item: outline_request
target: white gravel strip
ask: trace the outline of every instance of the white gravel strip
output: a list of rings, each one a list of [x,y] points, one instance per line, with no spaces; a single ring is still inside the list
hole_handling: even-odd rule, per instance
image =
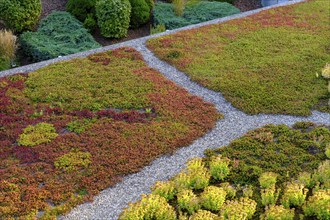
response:
[[[207,89],[193,82],[182,72],[155,57],[144,45],[148,39],[210,24],[220,23],[229,20],[244,17],[261,11],[266,9],[302,2],[298,0],[282,4],[255,10],[215,20],[170,31],[101,48],[71,55],[26,66],[0,72],[0,77],[11,75],[16,73],[29,72],[59,61],[88,56],[88,55],[125,46],[133,47],[140,51],[149,66],[156,69],[169,79],[188,90],[191,93],[200,96],[205,100],[215,104],[216,108],[225,115],[224,119],[218,121],[215,128],[203,137],[197,140],[189,146],[181,148],[172,155],[163,156],[155,160],[148,166],[142,169],[140,172],[125,176],[123,181],[101,192],[99,195],[94,197],[94,201],[90,203],[85,203],[76,207],[68,215],[58,217],[58,219],[65,220],[117,220],[119,215],[129,202],[134,202],[140,199],[142,194],[150,193],[150,188],[156,181],[167,180],[179,172],[185,165],[186,161],[193,157],[202,156],[205,149],[212,148],[212,149],[227,145],[233,140],[241,136],[249,130],[268,124],[284,124],[291,125],[299,121],[310,121],[321,124],[330,124],[330,114],[314,111],[312,115],[308,117],[301,117],[282,115],[270,115],[262,114],[250,116],[236,109],[228,102],[224,98],[221,94]]]

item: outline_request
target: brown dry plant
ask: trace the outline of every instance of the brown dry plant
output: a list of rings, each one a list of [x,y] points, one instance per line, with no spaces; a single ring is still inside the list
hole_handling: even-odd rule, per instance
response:
[[[4,56],[12,60],[15,58],[15,54],[17,47],[17,37],[14,35],[13,34],[11,30],[0,30],[0,56]]]

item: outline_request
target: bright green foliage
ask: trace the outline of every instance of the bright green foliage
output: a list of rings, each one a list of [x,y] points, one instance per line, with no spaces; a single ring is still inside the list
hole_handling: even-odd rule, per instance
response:
[[[313,178],[312,177],[311,173],[307,172],[303,172],[299,173],[299,174],[297,178],[297,181],[302,184],[308,188],[310,188],[310,189],[314,187],[316,183],[315,184],[315,179]]]
[[[41,14],[41,0],[0,0],[0,20],[4,21],[6,26],[16,32],[21,32],[27,30],[33,30]]]
[[[76,120],[71,122],[67,124],[67,128],[68,130],[76,133],[79,134],[83,132],[87,129],[91,127],[92,125],[96,120],[97,119],[90,120],[92,119],[83,119],[79,120]]]
[[[79,20],[82,22],[84,22],[89,14],[95,14],[95,8],[96,0],[68,0],[67,4],[66,5],[66,10],[69,12]]]
[[[282,205],[276,206],[278,205],[271,205],[273,206],[266,207],[266,209],[265,213],[261,216],[261,220],[293,220],[294,218],[294,209],[285,209]]]
[[[166,199],[158,195],[151,194],[147,196],[143,194],[141,201],[138,202],[133,204],[129,204],[129,208],[125,209],[123,213],[120,215],[119,219],[122,220],[150,220],[154,219],[159,220],[174,220],[176,219],[176,215],[174,210],[166,201]]]
[[[152,188],[152,194],[155,194],[165,198],[168,201],[173,199],[176,193],[176,188],[175,190],[174,183],[171,181],[163,182],[157,181],[153,187]]]
[[[34,125],[30,125],[23,129],[23,133],[19,135],[18,143],[19,145],[28,146],[32,147],[37,145],[50,142],[58,136],[54,127],[52,124],[45,123],[41,122],[41,123]]]
[[[304,188],[304,185],[300,183],[289,182],[287,184],[281,199],[281,204],[286,208],[290,208],[290,206],[295,206],[299,207],[300,206],[304,203],[308,190]]]
[[[236,189],[231,185],[229,184],[231,183],[225,182],[223,184],[222,182],[219,186],[225,190],[227,199],[231,199],[235,198],[237,190],[236,192]]]
[[[187,171],[189,178],[190,187],[194,189],[203,189],[207,186],[208,186],[210,178],[210,174],[208,170],[205,166],[204,161],[203,163],[202,158],[194,158],[187,163]]]
[[[93,15],[92,14],[88,14],[86,19],[85,20],[83,24],[83,26],[91,32],[92,32],[96,29],[97,25],[97,23]]]
[[[313,180],[314,180],[330,188],[330,160],[326,160],[322,162],[321,162],[319,166],[315,171],[313,175]]]
[[[259,182],[261,187],[265,189],[270,188],[276,187],[275,186],[277,178],[277,174],[276,174],[272,172],[266,172],[262,174],[261,175],[259,178]]]
[[[261,189],[261,201],[262,205],[266,206],[271,205],[275,205],[277,200],[279,196],[280,190],[278,189],[277,191],[275,188],[275,184],[273,187],[269,187],[264,189]]]
[[[4,56],[0,56],[0,71],[9,69],[10,67],[10,59]]]
[[[131,6],[129,0],[99,0],[96,4],[96,14],[98,23],[101,33],[104,37],[119,38],[127,36],[127,31],[129,27],[131,10]]]
[[[251,198],[252,197],[254,192],[253,187],[254,186],[249,185],[245,185],[247,186],[244,186],[242,190],[243,194],[243,197]]]
[[[153,0],[146,0],[147,5],[149,6],[149,10],[152,11],[154,7],[155,3],[155,1]]]
[[[215,180],[224,180],[230,172],[229,164],[229,160],[230,159],[221,157],[221,155],[218,155],[218,156],[211,159],[209,163],[210,168],[210,172],[212,176]]]
[[[83,26],[80,22],[67,12],[53,12],[41,21],[37,32],[26,32],[21,35],[20,39],[20,43],[25,53],[32,58],[37,61],[45,60],[83,51],[100,47],[100,46],[93,38]]]
[[[238,220],[251,219],[256,210],[257,203],[253,200],[249,199],[250,198],[241,197],[240,200],[236,200],[226,201],[226,202],[223,206],[220,212],[220,217],[224,219],[233,220]]]
[[[160,58],[169,62],[189,75],[191,79],[212,90],[220,92],[236,107],[249,114],[268,113],[274,113],[298,115],[310,115],[313,108],[321,108],[324,100],[328,101],[327,83],[324,79],[315,77],[315,73],[319,72],[330,59],[330,54],[327,49],[329,41],[329,31],[328,26],[330,5],[322,0],[315,0],[294,5],[267,10],[244,18],[231,20],[227,22],[189,30],[149,40],[148,45]],[[166,16],[157,16],[157,5],[155,11],[155,21],[160,24],[166,24],[163,20],[170,17],[168,11]],[[180,57],[168,57],[173,51],[180,53]],[[309,12],[313,11],[313,15]]]
[[[190,216],[189,220],[214,220],[218,219],[218,216],[209,211],[205,210],[201,210],[201,209],[197,211],[197,212]]]
[[[146,81],[141,77],[134,73],[130,67],[134,62],[138,66],[143,66],[142,61],[138,61],[127,58],[120,59],[112,57],[111,60],[111,65],[95,65],[95,63],[87,58],[64,62],[54,64],[50,67],[40,69],[34,72],[29,74],[29,78],[26,82],[27,86],[25,93],[35,102],[40,102],[47,103],[53,106],[73,110],[80,110],[84,109],[97,110],[108,108],[131,109],[139,109],[147,106],[146,94],[152,89],[152,84]],[[102,53],[103,59],[110,59],[110,53]]]
[[[131,7],[130,23],[131,27],[136,28],[148,22],[150,18],[150,8],[147,3],[146,0],[129,0],[132,8]]]
[[[188,189],[184,189],[177,194],[177,199],[178,205],[180,209],[185,210],[190,214],[191,214],[197,210],[200,209],[200,206],[198,197],[194,194],[192,190]]]
[[[87,168],[91,163],[91,154],[88,152],[82,152],[74,150],[72,150],[72,151],[68,153],[61,156],[54,161],[54,165],[57,169],[61,169],[65,171],[66,172],[72,172],[82,168]]]
[[[173,0],[172,5],[173,5],[173,9],[174,11],[177,16],[182,16],[183,14],[183,13],[185,6],[185,1],[183,0]]]
[[[165,25],[168,30],[174,29],[192,24],[194,24],[226,16],[238,13],[241,11],[228,3],[212,2],[202,1],[195,4],[187,5],[184,10],[182,16],[178,16],[175,12],[174,6],[172,4],[159,2],[155,4],[154,13],[154,26],[161,24]],[[182,8],[182,4],[180,3],[181,6],[177,8]]]
[[[320,190],[316,192],[311,196],[309,198],[307,202],[303,207],[304,213],[307,216],[313,216],[317,217],[318,220],[330,219],[330,189],[326,189],[328,190]]]
[[[330,158],[330,143],[329,143],[326,148],[326,149],[325,153],[329,160]]]
[[[205,188],[203,192],[200,196],[200,203],[202,207],[208,210],[213,211],[219,211],[221,207],[225,201],[227,192],[222,188],[214,186],[209,186]]]
[[[187,173],[183,172],[180,172],[180,173],[175,176],[174,176],[173,180],[175,187],[178,191],[184,189],[190,188],[190,177]]]
[[[159,24],[155,26],[156,27],[151,26],[150,31],[150,35],[156,34],[158,33],[165,32],[166,30],[166,29],[165,25]]]

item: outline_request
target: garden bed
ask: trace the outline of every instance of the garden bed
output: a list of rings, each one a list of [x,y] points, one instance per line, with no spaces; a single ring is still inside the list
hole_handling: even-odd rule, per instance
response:
[[[284,219],[288,220],[299,219],[329,219],[330,215],[330,133],[329,126],[320,125],[308,122],[298,122],[291,128],[285,125],[269,125],[250,131],[242,137],[232,141],[229,145],[213,150],[205,150],[205,158],[194,158],[187,163],[187,167],[169,181],[156,183],[152,188],[152,194],[142,196],[142,200],[133,204],[122,213],[120,220],[139,219],[144,219],[148,216],[151,219],[187,220],[192,219],[214,220],[219,219]]]
[[[68,211],[75,205],[91,199],[102,190],[120,181],[123,175],[137,171],[160,155],[174,152],[177,148],[185,146],[204,134],[215,125],[215,121],[222,117],[211,104],[205,103],[201,98],[191,95],[185,90],[177,86],[146,65],[138,52],[130,48],[121,48],[115,50],[54,64],[30,73],[0,78],[0,147],[0,201],[0,219],[19,217],[23,219],[37,215],[42,218],[50,218]]]
[[[320,110],[330,112],[326,102],[329,97],[326,80],[316,76],[330,59],[329,50],[328,12],[330,5],[321,0],[316,0],[268,10],[247,17],[229,21],[224,23],[207,26],[149,40],[146,45],[159,57],[172,64],[180,70],[186,73],[195,81],[212,90],[219,91],[237,108],[249,114],[268,113],[273,113],[297,115],[310,115],[312,110],[316,108]]]

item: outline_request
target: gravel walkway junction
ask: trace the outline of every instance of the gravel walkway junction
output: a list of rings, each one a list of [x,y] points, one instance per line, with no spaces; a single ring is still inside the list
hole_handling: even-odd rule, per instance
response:
[[[149,66],[156,69],[169,79],[188,90],[192,94],[200,96],[205,100],[215,104],[218,111],[224,114],[225,118],[217,122],[216,127],[203,137],[197,140],[189,146],[177,150],[175,154],[162,156],[137,173],[126,176],[123,181],[103,191],[97,196],[94,197],[94,201],[90,203],[85,203],[76,207],[68,215],[59,217],[60,220],[116,220],[123,209],[130,203],[140,199],[142,194],[150,193],[150,188],[157,181],[162,181],[167,180],[176,174],[184,167],[187,160],[194,157],[202,157],[205,149],[212,148],[216,148],[227,145],[233,140],[241,136],[249,130],[257,128],[267,124],[285,124],[290,126],[299,121],[311,121],[320,124],[330,124],[330,114],[313,111],[312,115],[308,117],[302,117],[283,115],[271,115],[261,114],[250,116],[236,109],[228,102],[224,98],[221,94],[207,89],[191,81],[185,74],[154,56],[152,52],[145,47],[145,42],[147,39],[176,32],[182,30],[194,28],[210,24],[222,22],[232,19],[244,17],[272,7],[267,8],[259,9],[195,25],[151,36],[125,42],[114,45],[76,54],[6,71],[0,72],[0,76],[11,75],[20,72],[29,72],[58,61],[71,59],[77,57],[83,57],[94,53],[112,49],[124,46],[132,47],[138,50],[143,56]],[[297,0],[275,6],[274,7],[300,2],[302,0]]]

